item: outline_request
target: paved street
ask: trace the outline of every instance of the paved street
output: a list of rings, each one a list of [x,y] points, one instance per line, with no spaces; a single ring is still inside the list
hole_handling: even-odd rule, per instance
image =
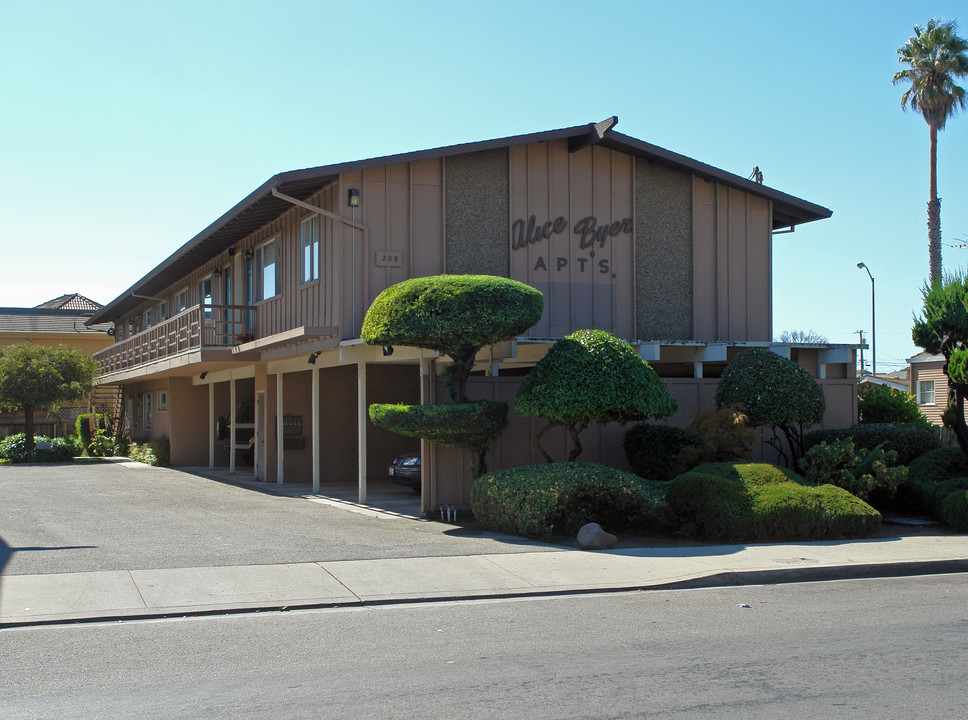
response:
[[[306,500],[279,496],[174,470],[137,465],[106,463],[22,466],[0,465],[0,553],[6,543],[12,553],[2,574],[7,575],[289,563],[407,557],[468,555],[543,550],[546,546],[492,533],[469,533],[437,523],[408,519],[377,519]]]
[[[5,720],[95,718],[274,718],[643,718],[962,718],[968,716],[968,696],[964,691],[968,582],[962,575],[684,591],[660,591],[590,596],[411,605],[0,630],[5,677],[0,687],[0,714]]]

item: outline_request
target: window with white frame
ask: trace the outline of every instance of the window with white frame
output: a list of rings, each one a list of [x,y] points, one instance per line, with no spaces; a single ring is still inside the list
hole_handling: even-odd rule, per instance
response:
[[[143,402],[143,422],[142,427],[147,430],[152,428],[152,410],[153,412],[152,395],[148,393],[144,395]]]
[[[918,382],[918,405],[935,405],[935,380],[924,380]]]
[[[319,252],[319,224],[317,215],[312,215],[301,222],[301,248],[302,282],[307,283],[317,279],[318,275]]]
[[[187,287],[176,293],[174,301],[174,309],[175,313],[179,313],[187,309],[188,305],[188,289]]]
[[[167,301],[161,301],[158,306],[158,321],[162,322],[168,319],[168,305]]]
[[[256,266],[257,300],[264,300],[276,296],[280,291],[280,275],[279,238],[277,237],[256,248]]]
[[[143,328],[146,329],[152,326],[153,322],[152,321],[153,318],[152,311],[150,308],[144,311],[143,316]]]

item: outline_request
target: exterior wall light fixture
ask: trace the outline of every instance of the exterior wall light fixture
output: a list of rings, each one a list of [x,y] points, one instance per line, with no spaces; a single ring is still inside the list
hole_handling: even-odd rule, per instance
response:
[[[217,268],[213,270],[212,275],[212,276],[217,278],[221,277],[222,272],[221,269]]]
[[[201,380],[203,380],[207,377],[208,373],[208,371],[203,371],[199,376]]]
[[[309,365],[315,365],[316,361],[318,357],[321,353],[321,351],[317,351],[312,353],[309,357],[307,361]]]
[[[360,204],[360,190],[358,189],[352,188],[348,190],[348,206],[353,207],[358,207]]]
[[[251,261],[253,257],[253,252],[250,248],[244,252],[244,257],[247,261]]]

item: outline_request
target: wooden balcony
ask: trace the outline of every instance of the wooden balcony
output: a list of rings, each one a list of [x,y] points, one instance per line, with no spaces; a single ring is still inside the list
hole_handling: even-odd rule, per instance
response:
[[[190,352],[205,349],[230,349],[234,346],[253,340],[256,336],[251,324],[255,310],[254,306],[205,304],[190,308],[164,321],[119,342],[94,355],[101,376],[123,371]]]

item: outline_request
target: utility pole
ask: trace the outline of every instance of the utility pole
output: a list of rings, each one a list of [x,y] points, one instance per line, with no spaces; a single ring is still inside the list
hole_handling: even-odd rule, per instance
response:
[[[863,330],[858,330],[860,338],[860,369],[859,376],[863,378],[864,370],[864,354],[863,347],[864,343]]]

